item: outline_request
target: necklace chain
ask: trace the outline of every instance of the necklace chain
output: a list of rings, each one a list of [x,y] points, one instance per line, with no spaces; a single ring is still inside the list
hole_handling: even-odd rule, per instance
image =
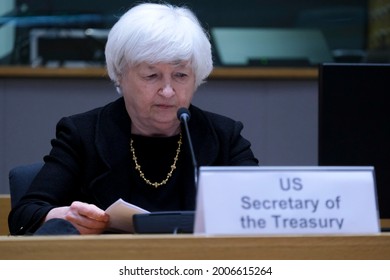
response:
[[[141,167],[138,163],[138,162],[137,158],[135,154],[135,150],[133,146],[133,139],[130,140],[130,149],[132,153],[132,158],[135,164],[135,168],[139,173],[140,177],[149,185],[153,186],[156,188],[158,187],[166,184],[176,168],[176,164],[181,150],[182,140],[182,133],[180,133],[180,137],[178,141],[178,148],[177,148],[173,163],[170,170],[167,175],[165,179],[160,182],[151,182],[150,180],[145,177],[145,175],[141,169]]]

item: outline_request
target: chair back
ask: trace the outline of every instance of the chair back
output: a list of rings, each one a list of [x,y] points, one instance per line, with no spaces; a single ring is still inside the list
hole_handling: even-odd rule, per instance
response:
[[[11,169],[9,173],[9,182],[11,202],[11,208],[13,208],[21,198],[27,191],[33,180],[42,167],[44,163],[40,162],[39,163],[35,163],[23,165],[18,166]]]

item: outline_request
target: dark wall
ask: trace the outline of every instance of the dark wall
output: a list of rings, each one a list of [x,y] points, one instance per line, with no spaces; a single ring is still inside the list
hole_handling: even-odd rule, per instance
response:
[[[193,103],[201,108],[225,115],[243,122],[244,126],[243,135],[252,142],[252,148],[262,166],[289,165],[317,165],[317,80],[210,80],[199,88],[194,98]],[[118,97],[111,82],[104,79],[70,79],[38,78],[34,79],[18,78],[0,78],[0,193],[9,193],[8,182],[8,172],[11,168],[21,164],[42,161],[43,156],[50,151],[50,141],[55,135],[55,125],[61,117],[85,111],[104,104]]]

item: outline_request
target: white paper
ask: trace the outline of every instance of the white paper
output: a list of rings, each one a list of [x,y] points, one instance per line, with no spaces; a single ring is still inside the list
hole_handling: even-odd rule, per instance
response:
[[[136,214],[148,213],[150,212],[137,206],[127,202],[122,199],[119,199],[107,208],[105,212],[110,216],[109,228],[107,229],[110,231],[123,232],[130,233],[134,232],[133,223],[133,215]]]

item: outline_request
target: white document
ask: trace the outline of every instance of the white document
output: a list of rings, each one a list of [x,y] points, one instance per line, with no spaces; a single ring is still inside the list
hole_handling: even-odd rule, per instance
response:
[[[107,208],[105,212],[110,215],[110,221],[108,230],[118,232],[130,233],[134,232],[133,223],[133,215],[136,214],[148,213],[150,212],[137,206],[129,203],[121,199],[119,199]]]

